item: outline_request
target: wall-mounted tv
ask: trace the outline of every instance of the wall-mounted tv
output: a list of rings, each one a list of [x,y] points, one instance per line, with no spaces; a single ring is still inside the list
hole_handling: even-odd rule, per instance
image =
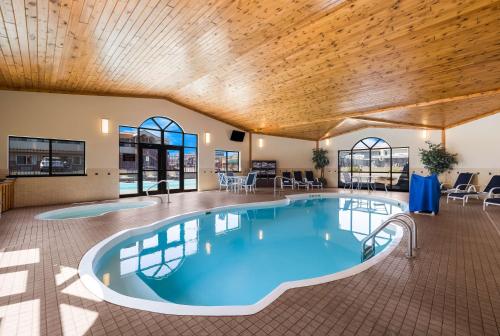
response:
[[[245,132],[237,131],[238,130],[233,130],[231,134],[230,140],[233,141],[240,142],[244,142]]]

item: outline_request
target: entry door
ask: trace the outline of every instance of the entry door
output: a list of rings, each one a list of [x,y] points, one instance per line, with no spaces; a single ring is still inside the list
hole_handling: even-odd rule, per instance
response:
[[[157,192],[159,187],[157,183],[161,178],[161,169],[160,148],[153,146],[143,146],[141,152],[141,161],[142,175],[141,192],[145,193],[148,189],[151,193]]]
[[[171,191],[178,191],[184,189],[182,175],[181,177],[182,167],[182,153],[181,149],[177,148],[168,148],[165,152],[166,154],[165,156],[166,160],[165,164],[166,170],[166,178],[169,183],[169,187]]]

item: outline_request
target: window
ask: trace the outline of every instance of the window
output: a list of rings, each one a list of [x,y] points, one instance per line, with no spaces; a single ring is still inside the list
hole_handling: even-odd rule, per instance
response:
[[[197,190],[198,152],[198,139],[196,134],[184,133],[183,129],[173,120],[163,117],[153,117],[147,119],[139,127],[119,126],[120,151],[119,163],[120,171],[120,195],[129,195],[142,194],[147,190],[155,192],[166,192],[166,184],[156,184],[161,180],[168,180],[170,191]]]
[[[18,177],[27,176],[47,176],[70,175],[85,175],[85,141],[62,140],[34,138],[11,136],[9,138],[9,175]]]
[[[393,190],[398,190],[407,191],[409,186],[409,147],[391,147],[387,142],[380,138],[370,137],[359,141],[349,150],[342,150],[338,152],[338,158],[339,186],[343,186],[347,182],[367,181],[370,176],[376,187],[382,187],[386,184]]]
[[[216,172],[240,172],[240,154],[238,151],[234,151],[216,150],[215,153],[215,168]]]

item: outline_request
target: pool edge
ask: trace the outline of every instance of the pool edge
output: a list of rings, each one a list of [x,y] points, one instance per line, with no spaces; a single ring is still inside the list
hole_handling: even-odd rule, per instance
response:
[[[166,301],[160,302],[132,297],[121,294],[105,286],[96,276],[93,269],[93,261],[105,254],[107,245],[118,243],[130,237],[131,233],[140,234],[151,230],[160,225],[166,225],[189,217],[203,214],[209,211],[226,210],[243,207],[248,208],[279,205],[287,206],[292,200],[324,198],[335,198],[347,195],[342,193],[307,193],[309,194],[290,195],[281,200],[245,203],[216,207],[209,209],[194,211],[169,217],[144,226],[122,230],[99,242],[86,252],[79,263],[78,274],[83,284],[92,294],[105,301],[125,307],[159,313],[175,315],[220,316],[231,316],[252,315],[264,309],[289,289],[317,285],[349,277],[365,271],[387,257],[400,242],[403,236],[403,229],[393,224],[388,227],[395,229],[396,234],[390,244],[382,251],[369,260],[345,270],[319,277],[302,280],[295,280],[282,283],[253,305],[219,306],[198,306],[177,304]],[[347,194],[352,197],[358,196],[360,197],[387,201],[407,208],[407,203],[386,197],[357,194]]]

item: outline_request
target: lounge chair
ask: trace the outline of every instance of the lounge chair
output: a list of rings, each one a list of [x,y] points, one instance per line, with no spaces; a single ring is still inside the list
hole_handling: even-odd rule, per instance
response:
[[[446,193],[446,194],[463,191],[467,190],[467,189],[471,184],[472,179],[474,175],[473,173],[460,173],[457,178],[454,184],[451,189],[442,190],[442,193]],[[445,186],[444,182],[441,186],[441,190]]]
[[[254,192],[255,194],[255,188],[257,177],[256,179],[257,173],[258,172],[250,172],[247,176],[247,177],[244,183],[241,184],[241,188],[242,186],[245,190],[245,193],[248,193],[248,191]]]
[[[314,178],[314,176],[313,171],[305,171],[305,175],[304,182],[308,183],[311,188],[317,187],[318,188],[323,189],[323,185],[319,180],[318,178]]]
[[[469,186],[466,191],[456,192],[448,194],[447,199],[447,204],[450,199],[455,200],[460,199],[463,203],[463,207],[467,203],[469,198],[474,198],[479,199],[480,196],[484,196],[488,199],[490,195],[494,194],[489,192],[500,189],[500,175],[494,175],[490,180],[482,192],[477,192],[473,184]]]
[[[392,185],[391,189],[394,190],[399,190],[408,191],[409,187],[409,165],[407,162],[403,167],[402,171],[400,175],[396,184]]]
[[[491,188],[488,194],[483,203],[483,210],[486,210],[486,207],[489,205],[495,205],[500,206],[500,187],[494,187],[492,188]]]
[[[294,183],[297,188],[300,189],[300,187],[305,187],[303,188],[309,189],[309,184],[305,182],[301,171],[295,171],[293,172],[294,178]]]
[[[281,189],[283,189],[287,187],[294,188],[294,181],[292,177],[290,172],[283,172],[282,174],[281,185]]]

